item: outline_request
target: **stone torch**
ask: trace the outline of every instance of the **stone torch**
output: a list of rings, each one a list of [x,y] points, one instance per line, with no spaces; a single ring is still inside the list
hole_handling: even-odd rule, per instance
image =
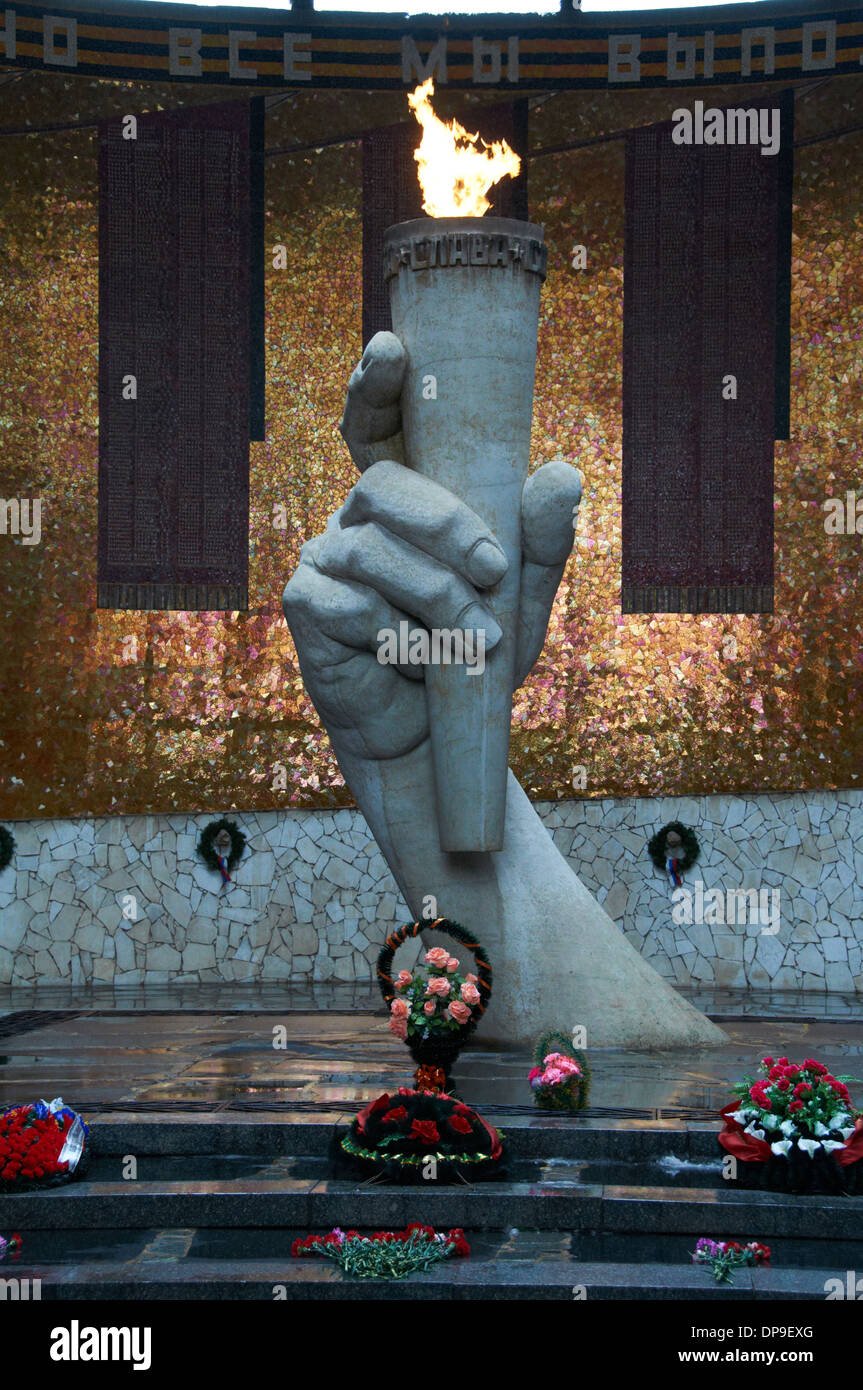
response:
[[[478,215],[436,215],[454,203],[480,215],[489,204],[483,192],[504,173],[518,172],[519,160],[505,144],[480,150],[456,121],[446,126],[434,116],[427,99],[433,90],[430,80],[408,98],[424,127],[424,139],[416,154],[426,209],[435,215],[391,227],[385,234],[385,272],[389,285],[393,331],[406,349],[407,365],[402,394],[402,428],[408,465],[456,494],[488,524],[506,554],[509,567],[502,580],[482,596],[504,634],[481,670],[464,663],[427,665],[426,685],[441,848],[449,852],[497,851],[502,848],[519,608],[521,556],[521,497],[528,470],[540,295],[548,261],[541,228],[527,222]],[[425,148],[450,138],[449,172],[439,150]]]

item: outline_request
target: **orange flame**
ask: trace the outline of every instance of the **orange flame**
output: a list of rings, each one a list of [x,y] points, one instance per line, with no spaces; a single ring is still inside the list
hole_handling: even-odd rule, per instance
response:
[[[414,152],[423,198],[423,210],[433,217],[460,216],[481,217],[491,205],[485,195],[488,189],[503,177],[518,175],[521,160],[504,140],[487,145],[477,134],[470,135],[454,118],[448,124],[436,116],[429,99],[434,93],[433,79],[429,78],[408,95],[408,102],[423,130],[422,142]]]

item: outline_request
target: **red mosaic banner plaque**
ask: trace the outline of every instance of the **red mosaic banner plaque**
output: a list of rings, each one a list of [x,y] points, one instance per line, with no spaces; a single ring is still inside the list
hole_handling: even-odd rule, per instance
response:
[[[132,131],[124,120],[105,121],[99,128],[99,469],[98,606],[107,608],[243,610],[247,607],[248,573],[250,384],[256,361],[251,352],[252,296],[250,209],[250,102],[239,101],[139,116]]]
[[[788,345],[787,308],[793,127],[791,93],[763,103],[777,112],[780,150],[765,154],[758,143],[714,144],[674,143],[672,122],[636,129],[627,136],[624,277],[623,385],[622,612],[773,612],[773,439],[787,435]]]

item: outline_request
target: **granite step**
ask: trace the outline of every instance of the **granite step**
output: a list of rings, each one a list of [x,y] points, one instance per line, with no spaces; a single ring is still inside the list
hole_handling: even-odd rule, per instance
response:
[[[129,1264],[165,1260],[220,1262],[233,1269],[257,1263],[268,1266],[287,1259],[294,1241],[311,1233],[323,1234],[327,1227],[209,1227],[164,1228],[30,1229],[25,1233],[25,1253],[28,1264],[61,1267]],[[481,1230],[466,1226],[474,1260],[555,1263],[688,1266],[697,1238],[687,1233],[550,1230],[511,1227]],[[775,1267],[830,1271],[863,1267],[859,1243],[841,1238],[815,1240],[781,1237],[770,1240]],[[740,1229],[734,1234],[742,1241],[759,1236],[760,1232]],[[412,1219],[423,1219],[424,1210],[416,1210]],[[712,1235],[710,1228],[698,1234]],[[372,1230],[360,1227],[364,1235]]]
[[[201,1155],[205,1154],[304,1155],[325,1155],[334,1130],[345,1130],[352,1115],[337,1112],[327,1121],[312,1117],[289,1120],[194,1117],[166,1121],[118,1115],[102,1116],[94,1122],[92,1134],[94,1152],[103,1155]],[[518,1115],[483,1109],[484,1118],[502,1131],[515,1158],[608,1158],[637,1159],[668,1154],[682,1160],[716,1159],[720,1153],[717,1141],[719,1122],[626,1119],[617,1121],[553,1116]]]
[[[145,1259],[128,1263],[91,1263],[66,1267],[34,1265],[15,1269],[18,1279],[38,1280],[41,1301],[153,1300],[229,1300],[296,1301],[399,1300],[403,1301],[530,1300],[579,1302],[644,1300],[659,1301],[687,1300],[724,1301],[825,1300],[828,1278],[846,1279],[846,1269],[748,1268],[735,1271],[732,1285],[717,1284],[707,1269],[684,1263],[680,1265],[484,1259],[474,1257],[448,1260],[427,1271],[396,1280],[357,1279],[346,1275],[328,1259],[316,1257],[262,1261],[237,1261],[194,1259]]]
[[[49,1191],[0,1196],[0,1230],[213,1227],[284,1227],[326,1230],[335,1225],[380,1228],[403,1226],[418,1216],[439,1228],[458,1226],[486,1229],[512,1227],[540,1230],[679,1233],[739,1238],[741,1231],[765,1241],[780,1236],[863,1241],[863,1198],[814,1196],[786,1197],[780,1194],[711,1188],[604,1184],[546,1178],[539,1182],[485,1182],[469,1187],[407,1188],[381,1184],[365,1185],[311,1176],[197,1181],[81,1181]]]
[[[712,1189],[722,1185],[721,1161],[718,1157],[696,1161],[684,1160],[668,1152],[647,1159],[590,1156],[549,1158],[521,1157],[512,1152],[507,1164],[506,1177],[514,1183],[580,1187],[598,1185],[701,1187]],[[330,1166],[328,1159],[318,1154],[287,1155],[218,1153],[214,1154],[139,1154],[135,1156],[135,1182],[228,1180],[241,1183],[249,1180],[314,1179],[317,1183],[329,1178]],[[96,1154],[89,1163],[87,1181],[107,1183],[127,1179],[128,1154]]]
[[[588,1300],[675,1299],[825,1299],[825,1281],[863,1268],[863,1198],[799,1197],[728,1189],[722,1182],[714,1123],[500,1116],[488,1113],[505,1131],[511,1154],[507,1181],[462,1186],[409,1188],[330,1179],[326,1152],[334,1131],[349,1118],[295,1120],[182,1118],[165,1122],[120,1115],[94,1126],[92,1164],[86,1179],[49,1191],[0,1196],[0,1230],[21,1231],[28,1263],[16,1266],[15,1277],[39,1279],[42,1299],[403,1299],[575,1300],[582,1285]],[[367,1230],[400,1228],[413,1220],[465,1228],[473,1254],[402,1281],[352,1280],[323,1258],[291,1259],[290,1248],[295,1237],[340,1226]],[[773,1268],[738,1271],[733,1287],[715,1285],[708,1270],[692,1267],[690,1254],[699,1236],[767,1241],[775,1251]],[[125,1180],[129,1155],[138,1162],[135,1180]]]

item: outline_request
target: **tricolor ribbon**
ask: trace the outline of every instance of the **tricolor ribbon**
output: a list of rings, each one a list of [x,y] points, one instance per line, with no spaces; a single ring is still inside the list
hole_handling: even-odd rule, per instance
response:
[[[677,871],[678,859],[669,859],[666,865],[667,871],[671,882],[673,886],[678,887],[682,886],[682,879]]]
[[[231,882],[230,876],[228,870],[228,862],[226,858],[217,854],[218,863],[222,877],[223,884]]]
[[[39,1118],[45,1118],[50,1114],[72,1117],[73,1122],[66,1134],[63,1146],[57,1158],[58,1164],[68,1163],[68,1173],[73,1173],[83,1155],[86,1139],[90,1131],[79,1115],[64,1104],[59,1096],[50,1102],[43,1100],[37,1101],[32,1107]]]

